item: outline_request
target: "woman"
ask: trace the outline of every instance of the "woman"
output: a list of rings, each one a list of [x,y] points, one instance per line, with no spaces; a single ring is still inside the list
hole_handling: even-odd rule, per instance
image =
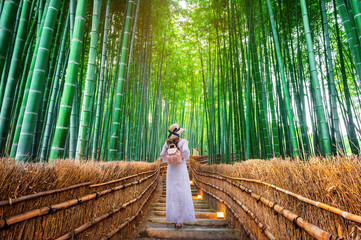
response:
[[[160,155],[165,163],[167,161],[166,154],[168,147],[173,142],[179,150],[181,154],[182,158],[182,162],[176,165],[172,165],[168,164],[166,182],[166,220],[175,223],[175,228],[181,228],[183,222],[195,222],[195,216],[194,209],[191,192],[190,185],[189,177],[185,160],[189,158],[190,154],[188,146],[188,141],[180,138],[180,134],[186,129],[180,128],[178,124],[172,124],[168,130],[170,133],[166,142]]]

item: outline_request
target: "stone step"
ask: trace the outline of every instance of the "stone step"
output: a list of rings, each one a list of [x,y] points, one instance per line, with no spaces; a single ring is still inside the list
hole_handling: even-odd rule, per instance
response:
[[[192,192],[192,196],[198,196],[198,192]],[[166,197],[166,193],[163,193],[159,196],[162,197]]]
[[[191,189],[198,190],[198,188],[194,185],[190,185]],[[166,184],[162,185],[164,184],[160,184],[160,188],[161,187],[165,189],[166,189]]]
[[[191,188],[191,192],[200,192],[198,191],[200,190],[196,189]],[[161,189],[163,194],[164,193],[166,192],[166,188],[163,188]]]
[[[195,212],[195,215],[196,219],[217,219],[217,213],[215,212]],[[153,211],[154,215],[157,216],[166,216],[166,211]]]
[[[208,209],[211,207],[206,203],[193,203],[194,207],[194,208],[203,209]],[[165,207],[166,205],[166,203],[155,203],[153,204],[152,205],[152,206],[157,207]]]
[[[234,239],[240,239],[240,235],[239,231],[231,229],[208,228],[194,227],[189,227],[185,226],[180,229],[170,228],[149,228],[144,231],[141,235],[144,237],[159,239],[206,239],[210,240],[217,239],[227,240]]]
[[[228,225],[228,221],[223,219],[196,219],[196,221],[195,222],[183,223],[183,225],[187,226],[191,226],[216,227],[225,227]],[[163,224],[171,224],[173,223],[167,222],[165,218],[157,218],[153,217],[155,218],[148,218],[147,220],[154,223]]]
[[[200,208],[194,207],[194,210],[197,212],[214,212],[214,210],[209,208]],[[157,211],[166,211],[166,207],[164,206],[158,207],[154,206],[156,207],[152,207],[152,210]]]
[[[165,197],[161,197],[157,199],[156,202],[165,203],[166,202],[166,198]],[[195,203],[197,202],[200,203],[204,203],[206,202],[202,199],[192,199],[194,204]]]
[[[199,190],[195,189],[191,189],[192,194],[195,194],[199,193]],[[162,190],[161,194],[162,192],[162,195],[165,195],[166,193],[166,189],[165,188],[160,190]]]

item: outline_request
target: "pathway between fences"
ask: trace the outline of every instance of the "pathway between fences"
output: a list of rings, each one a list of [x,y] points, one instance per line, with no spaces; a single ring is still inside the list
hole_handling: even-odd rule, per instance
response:
[[[193,181],[190,181],[196,218],[196,222],[190,223],[184,223],[182,229],[175,229],[174,224],[166,221],[166,177],[162,176],[160,185],[161,193],[153,202],[140,230],[140,235],[135,239],[241,239],[240,230],[230,229],[228,220],[224,219],[224,212],[218,212],[213,208],[203,199],[202,192],[195,186]]]
[[[361,239],[361,216],[348,212],[336,207],[297,194],[269,183],[255,179],[239,178],[233,165],[208,165],[208,156],[192,157],[187,164],[190,176],[193,199],[196,215],[196,223],[185,223],[181,229],[175,229],[174,224],[165,221],[166,210],[166,164],[161,164],[159,158],[155,163],[145,164],[141,171],[137,170],[135,174],[105,182],[94,183],[88,182],[23,196],[17,198],[0,201],[0,239],[160,239],[320,239],[325,240],[348,239],[357,240]]]

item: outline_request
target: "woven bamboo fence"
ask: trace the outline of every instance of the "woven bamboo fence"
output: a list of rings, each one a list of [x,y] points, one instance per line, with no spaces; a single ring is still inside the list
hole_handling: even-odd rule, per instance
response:
[[[3,184],[0,191],[0,235],[0,239],[130,239],[134,234],[138,223],[139,217],[143,215],[157,187],[160,174],[160,160],[154,163],[118,162],[101,163],[89,162],[58,161],[53,164],[35,164],[17,163],[12,160],[1,159],[0,166],[0,180]],[[50,185],[50,189],[43,188]],[[6,179],[11,181],[5,184]]]
[[[330,163],[319,161],[317,167],[314,162],[308,163],[301,163],[297,166],[299,174],[309,177],[310,181],[307,185],[308,192],[301,191],[305,196],[296,193],[266,182],[256,179],[257,174],[271,182],[280,184],[284,180],[288,181],[288,186],[292,186],[292,177],[286,174],[295,175],[296,173],[294,168],[296,163],[278,160],[269,162],[265,161],[252,161],[234,165],[215,165],[205,166],[200,163],[200,158],[193,158],[190,163],[195,185],[200,188],[204,198],[212,203],[217,208],[225,208],[226,214],[231,220],[233,226],[244,230],[250,239],[357,239],[361,239],[361,219],[360,215],[361,207],[357,210],[356,206],[361,206],[360,198],[353,202],[350,193],[360,196],[357,188],[361,188],[360,179],[361,174],[351,172],[351,175],[344,175],[344,182],[350,182],[353,177],[354,184],[349,186],[349,192],[335,192],[331,198],[334,203],[339,203],[347,197],[351,199],[343,204],[328,204],[329,191],[320,191],[322,185],[327,183],[315,180],[317,176],[327,179],[331,173],[330,169],[337,167],[339,172],[343,172],[360,169],[360,162],[356,160],[339,159],[343,163],[337,165],[337,160]],[[294,189],[300,190],[299,182],[294,182]],[[266,177],[261,175],[263,170],[268,173]],[[287,168],[287,164],[292,165],[293,171]],[[315,176],[310,175],[310,170]],[[319,201],[324,199],[326,203]],[[241,176],[246,174],[247,178]]]

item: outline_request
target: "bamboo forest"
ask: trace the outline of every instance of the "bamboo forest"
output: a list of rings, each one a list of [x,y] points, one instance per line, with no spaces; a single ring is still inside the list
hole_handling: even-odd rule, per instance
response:
[[[228,163],[250,159],[265,159],[274,157],[306,159],[311,156],[328,156],[340,154],[359,154],[361,98],[360,94],[361,80],[361,6],[358,0],[315,1],[277,0],[261,0],[243,1],[229,0],[201,1],[141,0],[117,1],[83,0],[59,1],[2,0],[0,6],[1,17],[0,24],[0,74],[1,78],[0,93],[0,154],[19,160],[50,161],[59,158],[110,160],[123,159],[153,161],[158,155],[168,128],[175,121],[187,130],[184,135],[189,140],[190,148],[196,148],[214,162],[216,154],[221,154],[220,162]]]
[[[218,239],[273,240],[278,239],[361,240],[361,0],[0,0],[0,239],[95,239],[136,239],[141,240],[164,239]]]

